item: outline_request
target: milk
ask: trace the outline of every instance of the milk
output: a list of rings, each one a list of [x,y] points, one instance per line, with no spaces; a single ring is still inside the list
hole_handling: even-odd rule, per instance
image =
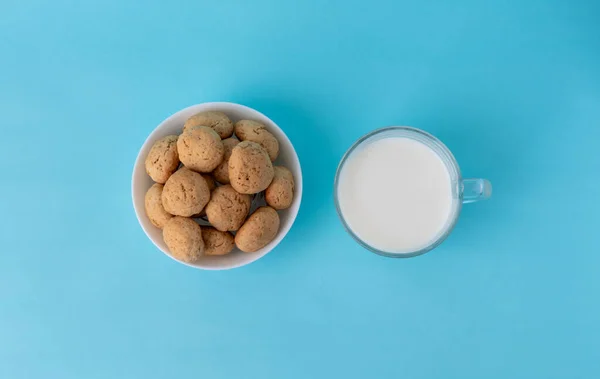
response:
[[[453,202],[450,173],[442,160],[436,152],[426,145],[413,139],[402,137],[391,137],[364,143],[352,152],[341,169],[338,180],[337,193],[340,210],[347,225],[357,237],[375,249],[392,253],[409,253],[428,247],[442,235],[448,226],[453,206]]]

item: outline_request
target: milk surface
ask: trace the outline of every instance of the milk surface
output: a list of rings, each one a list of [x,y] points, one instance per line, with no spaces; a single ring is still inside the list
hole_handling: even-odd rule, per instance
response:
[[[337,192],[340,210],[348,226],[358,237],[369,245],[381,251],[395,253],[407,253],[417,251],[430,245],[446,230],[452,211],[453,204],[450,173],[436,152],[421,142],[406,137],[392,137],[365,143],[350,154],[340,173]]]

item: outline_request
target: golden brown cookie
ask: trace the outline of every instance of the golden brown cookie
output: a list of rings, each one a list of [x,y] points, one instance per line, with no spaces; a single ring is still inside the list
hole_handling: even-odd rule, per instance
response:
[[[145,161],[145,168],[147,173],[155,182],[164,184],[169,177],[175,172],[179,164],[179,160],[177,146],[177,142],[178,136],[174,135],[169,135],[158,140],[153,144]]]
[[[264,206],[259,208],[249,217],[236,234],[235,239],[235,243],[238,248],[245,252],[254,252],[264,247],[274,239],[279,229],[280,222],[278,214],[273,208]]]
[[[291,205],[293,200],[295,183],[293,176],[290,170],[282,166],[274,166],[274,179],[266,190],[265,193],[265,199],[267,204],[277,210],[288,209]]]
[[[212,176],[205,174],[201,174],[201,175],[206,181],[210,192],[212,193],[212,192],[216,187],[216,183]],[[200,213],[191,216],[189,217],[196,218],[201,218],[206,216],[206,207],[204,207]]]
[[[146,214],[153,225],[157,227],[162,229],[168,220],[169,220],[174,216],[167,212],[166,212],[163,206],[161,197],[163,189],[163,184],[154,183],[146,193],[145,198],[145,208]]]
[[[213,172],[214,178],[219,182],[223,184],[230,184],[228,163],[232,153],[233,148],[240,142],[237,139],[232,137],[233,138],[227,138],[222,141],[225,150],[223,160],[217,167]]]
[[[217,230],[224,231],[237,231],[243,223],[249,212],[251,204],[251,196],[239,193],[230,185],[224,185],[216,188],[212,193],[210,200],[206,206],[206,213],[208,220]]]
[[[186,167],[192,170],[203,173],[208,173],[214,170],[223,160],[224,147],[218,134],[211,128],[204,126],[200,126],[191,128],[179,137],[177,143],[177,149],[179,153],[179,158]]]
[[[234,128],[236,136],[242,141],[251,141],[259,144],[268,152],[271,161],[275,161],[279,153],[279,144],[276,138],[267,130],[265,125],[257,121],[249,120],[241,120],[236,122]]]
[[[227,254],[231,252],[235,246],[234,239],[233,235],[227,232],[223,232],[216,229],[212,227],[202,227],[202,234],[204,241],[205,247],[204,254],[208,256],[218,256]]]
[[[199,126],[204,126],[212,128],[222,139],[230,137],[233,133],[233,124],[226,114],[216,111],[205,111],[192,116],[185,122],[183,132],[185,132],[194,127]]]
[[[233,148],[231,156],[229,160],[229,175],[231,186],[240,193],[249,194],[254,194],[263,191],[268,187],[272,180],[274,175],[274,171],[272,163],[267,153],[259,144],[249,141],[243,141]]]
[[[161,197],[163,206],[166,212],[179,216],[188,217],[199,214],[208,202],[210,198],[210,193],[208,185],[205,180],[200,174],[183,167],[174,173],[167,181],[164,186]]]
[[[172,256],[178,260],[189,263],[196,262],[203,254],[205,245],[202,236],[202,230],[200,226],[191,219],[177,216],[170,219],[165,225],[163,231],[163,238]]]
[[[205,174],[201,174],[201,175],[205,180],[207,183],[208,187],[211,192],[216,188],[216,184],[214,178],[210,175]]]

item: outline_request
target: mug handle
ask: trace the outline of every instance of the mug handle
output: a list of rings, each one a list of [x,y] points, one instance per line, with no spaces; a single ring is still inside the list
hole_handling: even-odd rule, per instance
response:
[[[485,200],[491,197],[492,191],[492,187],[491,182],[486,179],[480,179],[468,178],[462,180],[461,188],[462,194],[463,203],[469,203],[476,202],[481,200]]]

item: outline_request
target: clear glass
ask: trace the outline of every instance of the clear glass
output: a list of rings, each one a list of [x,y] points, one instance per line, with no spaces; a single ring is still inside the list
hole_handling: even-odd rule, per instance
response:
[[[452,231],[458,219],[463,203],[469,203],[487,199],[491,196],[492,188],[491,183],[485,179],[462,178],[459,166],[449,149],[439,140],[431,134],[416,128],[403,126],[389,127],[378,129],[362,137],[352,145],[343,157],[337,169],[334,185],[334,199],[338,215],[346,231],[361,245],[371,251],[380,255],[391,257],[411,257],[423,254],[433,249],[443,242]],[[435,151],[445,164],[451,177],[452,195],[453,201],[451,213],[445,226],[442,234],[428,246],[417,251],[401,252],[390,252],[378,250],[359,238],[351,229],[345,220],[338,201],[338,193],[339,177],[346,161],[361,145],[388,138],[399,138],[397,137],[409,138],[419,141]]]

